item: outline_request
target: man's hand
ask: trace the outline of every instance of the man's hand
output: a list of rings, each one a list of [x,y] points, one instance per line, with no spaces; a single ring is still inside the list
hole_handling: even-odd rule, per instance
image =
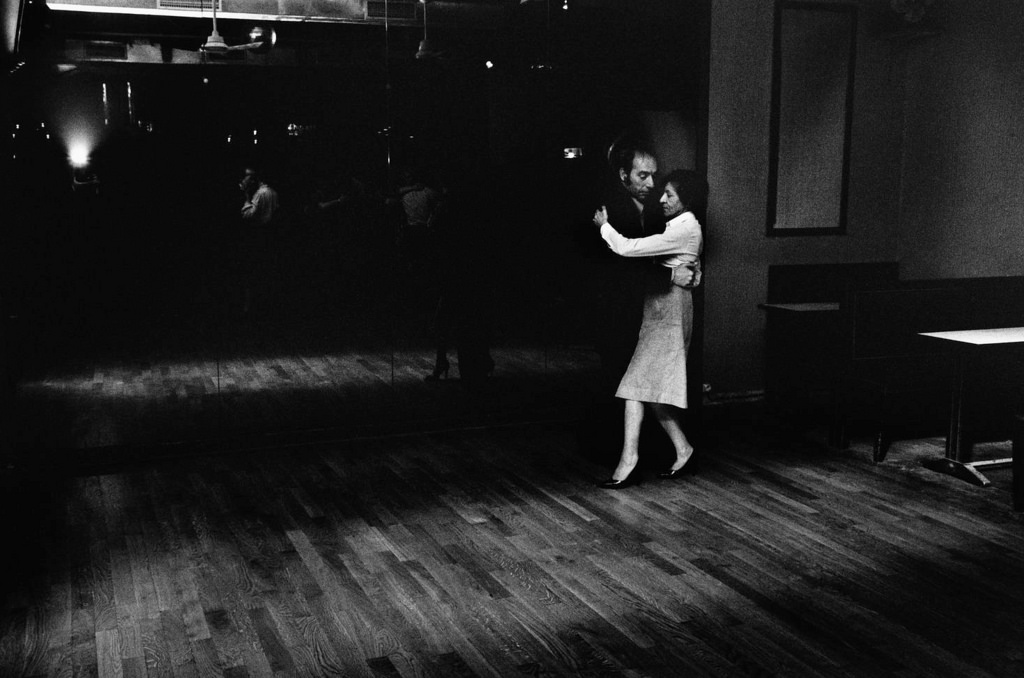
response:
[[[599,209],[595,211],[593,218],[593,223],[600,228],[602,226],[608,222],[608,216],[606,207],[602,205]]]
[[[694,264],[685,264],[675,267],[672,271],[672,283],[682,288],[691,289],[699,285],[701,277],[699,263]]]

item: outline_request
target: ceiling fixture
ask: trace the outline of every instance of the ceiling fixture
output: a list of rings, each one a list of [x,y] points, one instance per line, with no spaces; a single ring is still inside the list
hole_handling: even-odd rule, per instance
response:
[[[441,49],[437,49],[434,44],[430,41],[427,31],[427,12],[428,0],[419,0],[423,7],[423,38],[420,42],[415,57],[417,59],[425,59],[440,58],[446,56],[445,51]]]
[[[423,38],[420,42],[416,53],[415,58],[420,59],[427,58],[433,55],[433,50],[427,34],[427,0],[419,0],[423,5]]]
[[[219,0],[211,0],[212,10],[212,33],[207,39],[202,48],[204,51],[216,53],[224,52],[228,51],[228,46],[219,33],[217,27],[217,18],[216,13]]]
[[[214,54],[221,54],[233,51],[242,51],[244,50],[266,52],[276,43],[276,33],[273,28],[268,31],[259,26],[254,27],[249,34],[250,42],[238,45],[229,45],[218,32],[217,23],[217,5],[220,0],[211,0],[212,12],[212,31],[201,48],[203,52]]]

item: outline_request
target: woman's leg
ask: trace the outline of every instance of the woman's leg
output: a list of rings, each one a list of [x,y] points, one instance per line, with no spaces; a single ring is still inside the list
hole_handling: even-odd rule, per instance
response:
[[[618,464],[612,476],[613,480],[620,481],[628,477],[638,463],[640,431],[644,413],[644,405],[641,401],[626,400],[624,416],[624,436],[623,447]]]
[[[672,467],[673,472],[683,467],[693,454],[694,450],[684,433],[674,412],[674,406],[652,402],[651,406],[659,423],[669,436],[675,450],[676,460]]]

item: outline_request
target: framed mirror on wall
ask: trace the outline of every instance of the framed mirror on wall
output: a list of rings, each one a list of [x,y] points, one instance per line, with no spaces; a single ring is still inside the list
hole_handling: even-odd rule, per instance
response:
[[[772,236],[794,236],[844,234],[846,229],[846,212],[856,48],[857,7],[846,4],[781,0],[776,3],[773,55],[767,218],[767,235]]]

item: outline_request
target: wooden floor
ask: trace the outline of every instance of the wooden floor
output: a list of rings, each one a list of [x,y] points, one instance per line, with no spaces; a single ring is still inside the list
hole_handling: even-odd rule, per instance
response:
[[[54,364],[20,381],[15,402],[21,448],[46,454],[75,452],[76,461],[85,462],[117,447],[133,455],[161,454],[159,447],[209,444],[250,446],[256,438],[269,445],[277,437],[293,438],[301,432],[325,432],[330,436],[444,428],[572,416],[593,390],[598,366],[597,353],[584,347],[519,344],[498,345],[490,350],[496,366],[490,379],[471,389],[462,382],[455,350],[451,352],[450,380],[424,382],[434,365],[434,354],[428,346],[377,352],[361,348],[321,351],[286,344],[287,348],[256,346],[231,354],[152,355],[138,358],[96,357],[69,364]]]
[[[871,465],[859,450],[839,454],[752,424],[732,422],[709,432],[702,473],[684,481],[658,481],[644,468],[644,484],[615,493],[592,485],[609,470],[578,453],[572,426],[536,424],[310,445],[156,462],[112,473],[58,478],[4,476],[5,594],[0,616],[0,673],[5,676],[800,676],[1007,677],[1024,675],[1024,519],[1010,510],[1008,493],[998,488],[977,488],[908,464]]]

